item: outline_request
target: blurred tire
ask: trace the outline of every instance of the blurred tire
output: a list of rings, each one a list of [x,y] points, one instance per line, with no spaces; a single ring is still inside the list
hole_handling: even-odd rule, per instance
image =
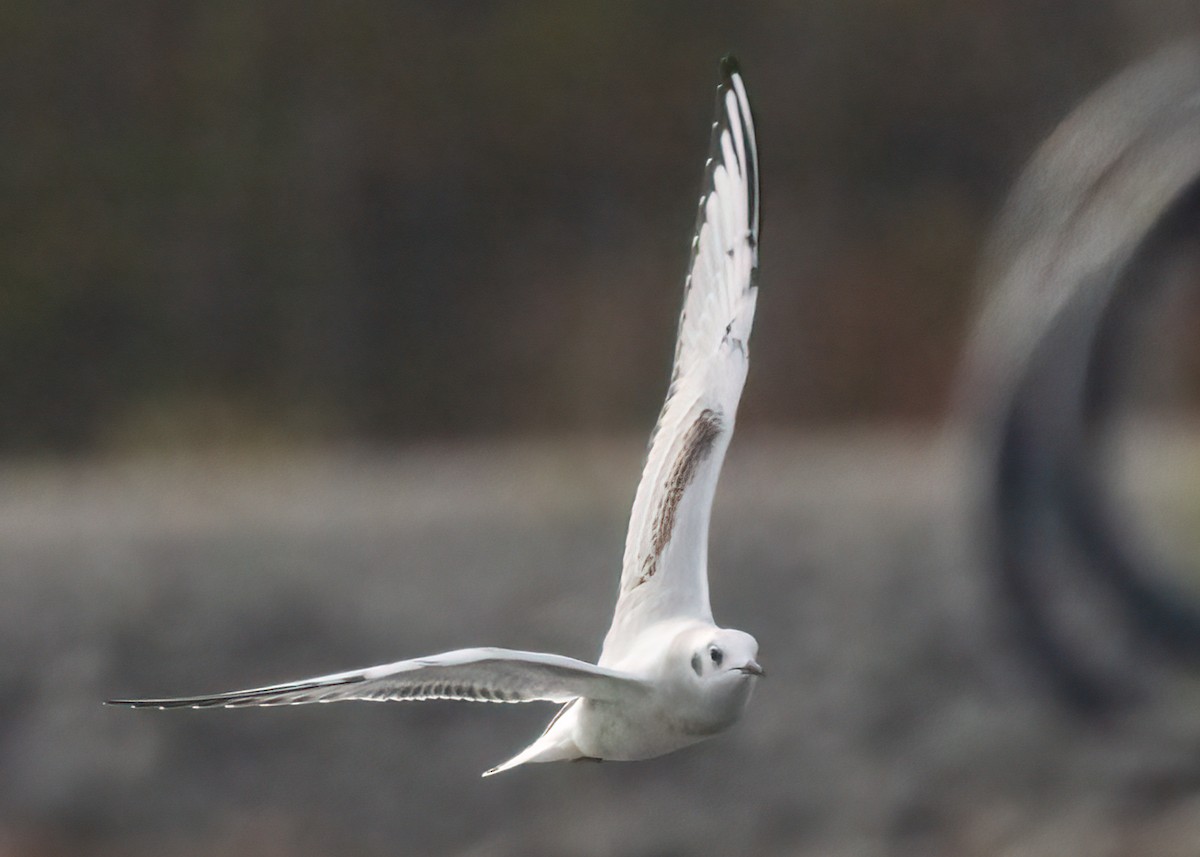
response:
[[[1117,409],[1117,380],[1131,348],[1129,316],[1146,309],[1163,282],[1160,262],[1200,223],[1200,45],[1187,42],[1117,75],[1080,105],[1034,154],[998,220],[980,273],[984,302],[968,355],[961,394],[980,453],[981,541],[986,561],[997,575],[1005,620],[1066,701],[1079,710],[1096,714],[1145,695],[1152,683],[1152,662],[1195,661],[1200,653],[1200,604],[1176,583],[1179,579],[1124,523],[1127,512],[1106,482],[1105,430]]]

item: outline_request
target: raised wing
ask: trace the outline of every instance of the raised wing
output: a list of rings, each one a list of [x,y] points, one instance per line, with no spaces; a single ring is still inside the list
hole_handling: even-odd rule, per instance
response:
[[[494,648],[473,648],[282,684],[205,696],[148,699],[113,699],[108,704],[160,708],[192,708],[270,706],[349,700],[379,701],[440,699],[513,703],[543,700],[562,703],[580,697],[607,700],[626,700],[646,689],[639,679],[567,657]]]
[[[641,630],[665,618],[687,617],[711,619],[707,577],[707,542],[711,507],[720,469],[733,431],[736,411],[748,368],[748,343],[755,307],[759,225],[758,162],[753,122],[741,73],[731,56],[722,60],[722,80],[718,88],[718,113],[713,129],[678,334],[672,378],[665,403],[651,440],[647,461],[633,505],[617,605],[600,664],[620,661]]]

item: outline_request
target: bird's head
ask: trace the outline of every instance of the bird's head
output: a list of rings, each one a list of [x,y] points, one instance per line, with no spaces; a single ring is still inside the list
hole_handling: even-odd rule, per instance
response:
[[[748,680],[763,676],[765,672],[757,662],[758,644],[754,637],[744,632],[730,629],[714,629],[694,636],[690,662],[691,669],[700,680],[729,680],[733,679]]]

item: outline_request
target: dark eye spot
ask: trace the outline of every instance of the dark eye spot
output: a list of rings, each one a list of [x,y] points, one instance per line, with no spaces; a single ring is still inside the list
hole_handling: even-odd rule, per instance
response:
[[[719,666],[721,665],[723,658],[723,653],[719,648],[714,646],[710,650],[710,656],[714,665]]]
[[[691,661],[691,665],[694,671],[697,675],[701,675],[702,669],[701,658],[699,652],[693,655]]]

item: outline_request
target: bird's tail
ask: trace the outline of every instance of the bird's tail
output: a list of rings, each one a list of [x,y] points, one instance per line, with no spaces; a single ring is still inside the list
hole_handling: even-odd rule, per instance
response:
[[[484,772],[481,776],[488,777],[526,763],[561,761],[583,758],[582,754],[573,737],[574,712],[570,710],[580,700],[576,699],[569,702],[560,709],[539,738],[532,744],[510,759]]]

